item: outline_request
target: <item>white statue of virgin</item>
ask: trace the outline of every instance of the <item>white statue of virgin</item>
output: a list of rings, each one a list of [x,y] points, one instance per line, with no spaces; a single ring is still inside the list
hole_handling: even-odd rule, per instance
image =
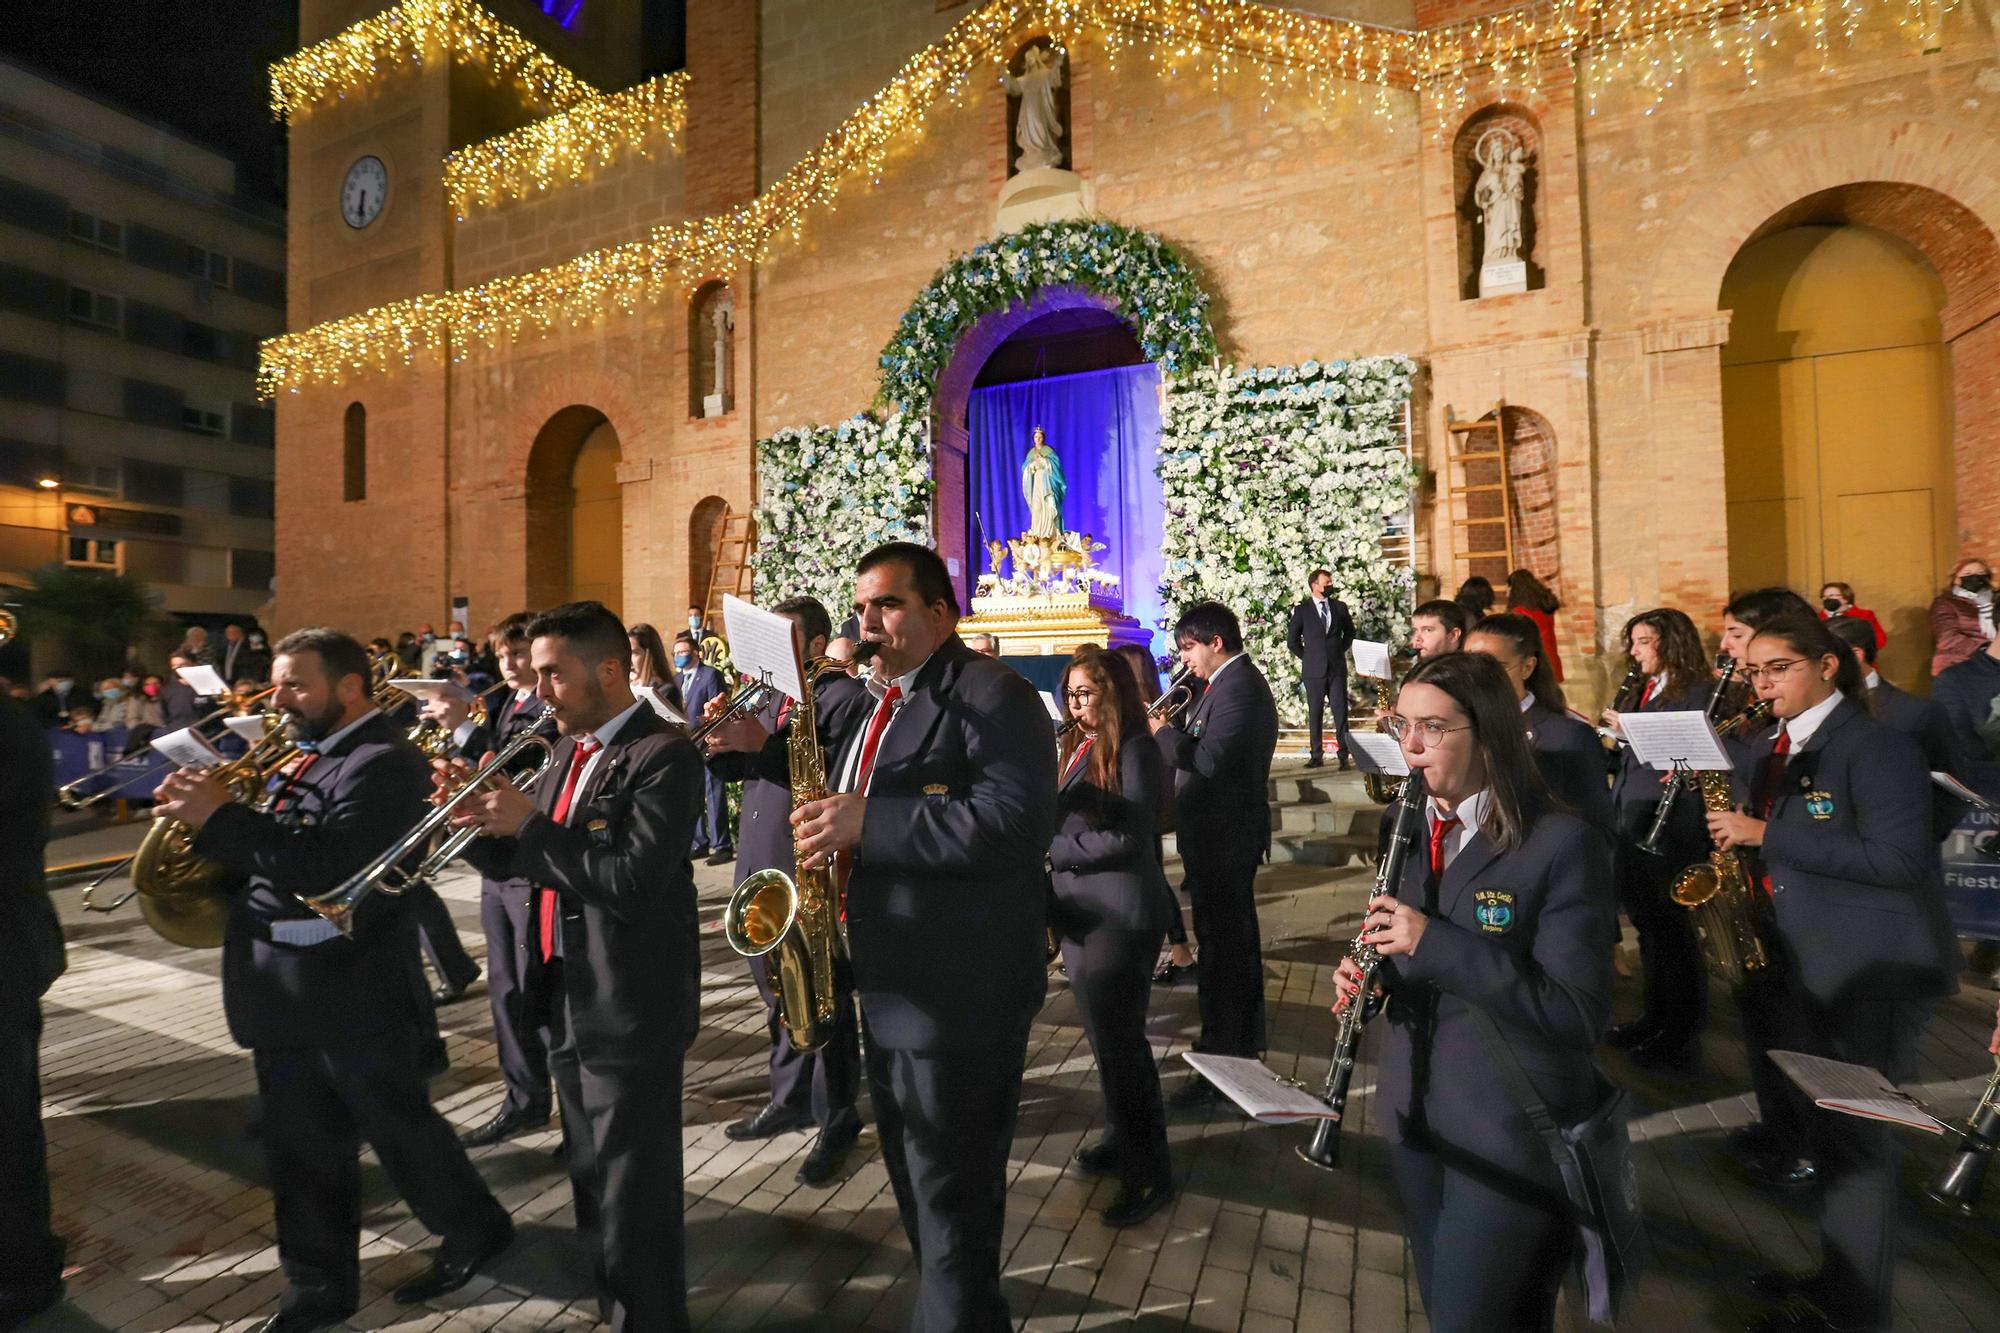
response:
[[[1028,505],[1031,517],[1030,536],[1040,538],[1057,538],[1063,533],[1061,508],[1066,488],[1061,463],[1055,452],[1046,442],[1044,430],[1038,425],[1033,431],[1033,443],[1024,461],[1021,477],[1024,498]]]
[[[1049,47],[1032,45],[1023,54],[1023,72],[1019,76],[1003,73],[1003,82],[1009,94],[1021,99],[1015,130],[1015,140],[1019,150],[1018,171],[1057,167],[1062,165],[1061,141],[1062,129],[1054,93],[1062,84],[1062,63]]]

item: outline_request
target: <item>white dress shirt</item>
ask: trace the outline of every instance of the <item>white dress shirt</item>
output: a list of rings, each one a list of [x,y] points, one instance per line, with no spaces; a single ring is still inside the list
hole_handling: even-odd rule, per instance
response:
[[[877,756],[896,720],[911,697],[915,680],[931,659],[932,653],[911,670],[890,680],[885,680],[879,671],[870,674],[863,684],[877,705],[856,734],[848,752],[843,758],[840,768],[840,778],[835,788],[836,793],[847,793],[853,790],[861,755],[874,713],[892,685],[900,687],[901,693],[878,741]]]
[[[1795,753],[1804,747],[1840,702],[1843,696],[1837,689],[1828,698],[1808,709],[1797,717],[1780,722],[1780,732],[1790,737],[1789,750]]]
[[[1448,814],[1439,809],[1434,798],[1428,805],[1427,833],[1433,833],[1438,823],[1447,818],[1457,818],[1461,823],[1445,837],[1443,858],[1446,868],[1463,849],[1475,830],[1483,823],[1490,798],[1489,789],[1482,789],[1458,803],[1453,811]],[[1428,844],[1415,850],[1428,858]]]

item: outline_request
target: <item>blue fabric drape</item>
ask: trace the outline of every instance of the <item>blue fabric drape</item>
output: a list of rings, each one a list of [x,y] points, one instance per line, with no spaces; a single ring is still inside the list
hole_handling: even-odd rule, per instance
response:
[[[971,553],[975,573],[988,569],[985,541],[1016,539],[1031,523],[1019,473],[1037,424],[1061,461],[1067,487],[1062,516],[1065,529],[1088,533],[1109,549],[1098,554],[1100,564],[1120,576],[1126,611],[1151,630],[1165,610],[1158,586],[1162,573],[1163,499],[1156,464],[1160,429],[1157,367],[1150,363],[975,389],[969,401],[968,528],[980,546]]]

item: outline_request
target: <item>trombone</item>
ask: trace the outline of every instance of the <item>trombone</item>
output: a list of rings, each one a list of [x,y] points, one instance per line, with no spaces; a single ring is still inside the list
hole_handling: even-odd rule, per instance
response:
[[[404,870],[403,863],[423,849],[438,832],[447,828],[451,815],[471,794],[496,776],[506,776],[507,767],[525,751],[537,751],[532,766],[513,777],[523,794],[532,791],[552,765],[554,747],[545,730],[553,715],[546,705],[532,725],[484,763],[404,835],[337,888],[315,896],[299,895],[303,904],[351,936],[357,905],[376,891],[396,897],[439,874],[478,834],[478,828],[455,829],[413,870]]]

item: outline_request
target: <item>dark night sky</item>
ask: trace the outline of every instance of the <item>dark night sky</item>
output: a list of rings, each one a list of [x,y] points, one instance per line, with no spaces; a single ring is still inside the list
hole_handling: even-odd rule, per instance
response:
[[[283,130],[266,111],[267,67],[297,49],[297,0],[0,0],[0,54],[170,127],[233,158],[237,162],[239,187],[245,194],[282,202]]]

